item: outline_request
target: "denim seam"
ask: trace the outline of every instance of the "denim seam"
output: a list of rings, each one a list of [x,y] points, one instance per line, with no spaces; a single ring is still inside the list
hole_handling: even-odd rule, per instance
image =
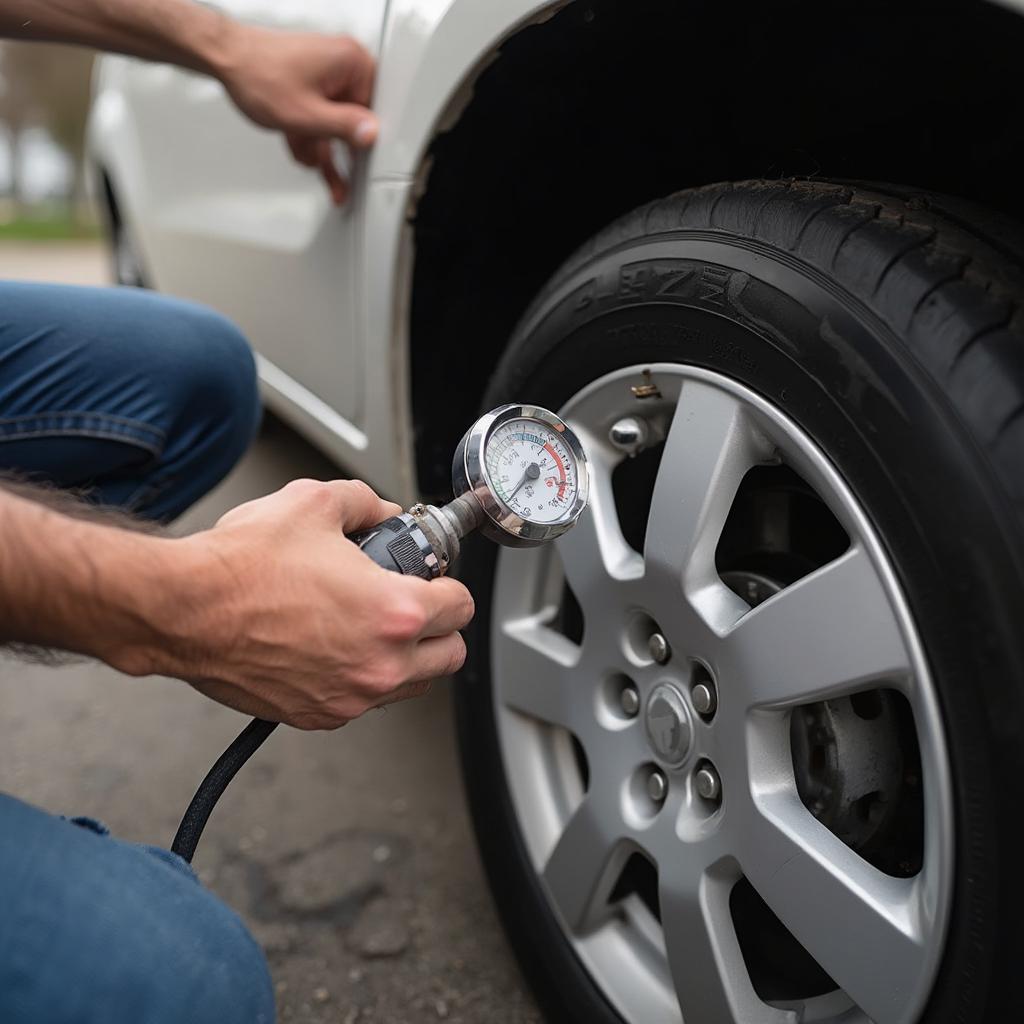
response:
[[[0,444],[44,437],[67,437],[78,436],[96,439],[117,441],[133,445],[147,451],[156,456],[161,455],[162,447],[126,433],[119,433],[78,429],[72,429],[58,430],[54,429],[4,435],[0,435]]]
[[[155,434],[162,438],[166,438],[166,432],[161,428],[137,419],[95,410],[84,410],[76,409],[58,410],[46,410],[10,417],[0,417],[0,426],[11,424],[17,424],[21,422],[56,418],[94,418],[135,427]]]
[[[37,414],[0,420],[0,442],[46,437],[78,436],[119,441],[142,447],[155,455],[161,455],[166,437],[165,431],[141,421],[102,413],[65,412]]]

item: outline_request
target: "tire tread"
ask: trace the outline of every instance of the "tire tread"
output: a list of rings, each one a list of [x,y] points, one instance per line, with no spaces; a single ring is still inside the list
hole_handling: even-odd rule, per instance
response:
[[[754,239],[787,252],[835,279],[872,310],[907,346],[949,399],[952,409],[994,468],[1018,515],[1024,514],[1024,466],[1007,464],[1006,435],[1013,430],[1024,381],[1024,240],[1014,227],[1001,222],[991,213],[961,201],[914,189],[877,184],[757,179],[688,189],[648,204],[609,225],[566,263],[571,268],[613,246],[653,234],[684,230],[721,231]],[[907,302],[908,281],[919,294]],[[879,248],[888,255],[879,271]]]

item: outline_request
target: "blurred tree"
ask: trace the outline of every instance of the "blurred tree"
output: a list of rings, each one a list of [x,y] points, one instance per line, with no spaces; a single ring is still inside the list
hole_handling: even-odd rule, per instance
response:
[[[85,131],[91,96],[91,77],[94,58],[94,52],[80,48],[52,45],[22,44],[38,53],[33,87],[43,123],[56,143],[64,150],[72,164],[72,177],[68,197],[72,218],[76,220],[85,199]]]
[[[85,128],[90,99],[90,84],[94,53],[85,49],[49,44],[7,42],[3,44],[1,69],[5,90],[0,101],[0,116],[6,123],[12,158],[12,195],[17,203],[23,192],[15,165],[21,135],[26,128],[37,124],[45,127],[53,139],[65,152],[71,163],[72,175],[68,198],[69,208],[72,218],[77,217],[84,198]]]
[[[30,62],[30,54],[27,46],[6,42],[0,42],[0,122],[7,139],[10,164],[10,193],[17,211],[24,205],[24,193],[21,174],[22,166],[22,138],[25,130],[37,121],[36,106],[31,85],[31,76],[24,73],[24,65]]]

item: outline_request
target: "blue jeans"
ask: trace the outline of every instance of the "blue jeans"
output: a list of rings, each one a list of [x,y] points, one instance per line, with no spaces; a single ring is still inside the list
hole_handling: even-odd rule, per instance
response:
[[[0,793],[0,1020],[7,1024],[271,1024],[274,1018],[274,995],[263,953],[234,913],[202,887],[185,861],[165,850],[112,839],[103,827],[87,819],[62,820]]]
[[[0,282],[0,468],[69,488],[86,489],[92,501],[133,510],[152,519],[171,520],[223,479],[249,445],[259,423],[260,409],[253,356],[243,336],[229,320],[203,307],[141,290]]]
[[[88,489],[90,499],[161,520],[172,519],[215,485],[232,467],[253,438],[260,417],[253,358],[245,339],[228,320],[199,306],[134,289],[95,289],[0,282],[0,469],[63,486]],[[269,1024],[274,1018],[273,994],[265,958],[239,919],[199,883],[186,863],[169,851],[117,841],[94,823],[65,821],[0,794],[0,1021],[4,1024]]]

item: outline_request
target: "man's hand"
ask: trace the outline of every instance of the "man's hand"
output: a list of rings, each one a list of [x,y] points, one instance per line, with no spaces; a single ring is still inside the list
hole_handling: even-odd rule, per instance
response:
[[[211,698],[245,712],[307,729],[333,729],[373,708],[427,692],[431,679],[457,671],[465,657],[465,644],[458,631],[473,617],[473,601],[465,586],[450,578],[427,581],[382,570],[343,535],[373,525],[401,510],[358,481],[318,482],[300,479],[272,495],[241,506],[225,515],[212,530],[178,541],[195,584],[181,656],[156,669],[187,679]]]
[[[331,140],[337,138],[357,149],[365,149],[375,141],[379,124],[369,108],[375,66],[371,55],[352,37],[278,31],[233,24],[215,71],[240,110],[258,124],[283,131],[295,160],[321,173],[335,203],[341,205],[349,194],[349,185],[337,169],[331,151]]]
[[[330,140],[337,138],[359,150],[371,146],[377,135],[377,122],[369,107],[375,64],[369,53],[351,37],[272,30],[240,23],[209,6],[189,0],[1,0],[0,5],[0,36],[76,43],[185,66],[220,78],[238,107],[256,123],[283,131],[296,160],[321,172],[336,204],[345,201],[349,188],[331,158]]]

